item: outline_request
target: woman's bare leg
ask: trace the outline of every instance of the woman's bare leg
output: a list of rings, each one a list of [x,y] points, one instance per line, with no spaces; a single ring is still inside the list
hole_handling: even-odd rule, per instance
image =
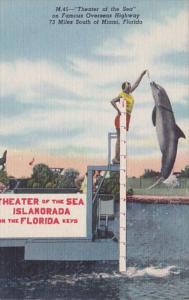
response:
[[[120,161],[120,129],[118,129],[116,128],[117,137],[115,147],[115,158],[111,161],[114,163],[119,163]]]

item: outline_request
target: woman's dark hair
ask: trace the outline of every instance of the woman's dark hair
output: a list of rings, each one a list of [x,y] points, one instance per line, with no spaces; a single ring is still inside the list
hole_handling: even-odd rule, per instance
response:
[[[126,82],[122,83],[122,90],[124,90],[126,86]]]
[[[126,82],[122,83],[122,90],[126,90],[124,89],[130,85],[130,82],[124,81]]]

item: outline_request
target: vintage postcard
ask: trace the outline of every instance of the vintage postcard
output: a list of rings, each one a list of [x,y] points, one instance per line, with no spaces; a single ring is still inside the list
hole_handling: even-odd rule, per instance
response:
[[[0,255],[0,299],[189,299],[188,281],[189,277],[189,138],[189,0],[68,0],[0,0]]]

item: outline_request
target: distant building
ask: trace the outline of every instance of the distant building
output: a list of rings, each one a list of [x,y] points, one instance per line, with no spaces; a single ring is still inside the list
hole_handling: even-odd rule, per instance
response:
[[[49,168],[53,173],[57,173],[61,175],[63,175],[64,168],[52,167],[50,168]]]

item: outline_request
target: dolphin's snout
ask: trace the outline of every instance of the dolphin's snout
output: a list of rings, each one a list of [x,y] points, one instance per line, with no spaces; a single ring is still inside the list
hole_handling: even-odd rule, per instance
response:
[[[157,91],[161,90],[161,87],[153,81],[149,84],[151,85],[151,89],[152,87],[154,91],[157,90],[159,90]]]

